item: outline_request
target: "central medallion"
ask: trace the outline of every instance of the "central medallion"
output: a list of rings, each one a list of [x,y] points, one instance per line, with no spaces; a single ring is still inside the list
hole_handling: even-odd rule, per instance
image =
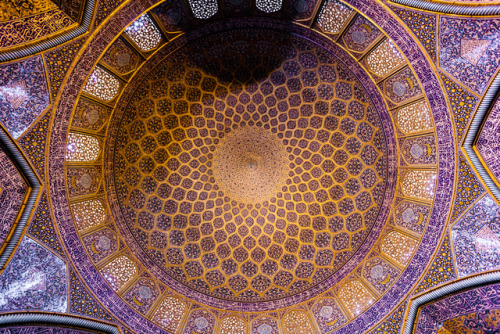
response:
[[[270,200],[274,196],[286,185],[285,181],[289,171],[286,148],[278,137],[270,131],[256,126],[245,126],[232,131],[219,143],[214,153],[213,168],[215,178],[222,191],[232,199],[240,203],[251,204],[259,203]]]

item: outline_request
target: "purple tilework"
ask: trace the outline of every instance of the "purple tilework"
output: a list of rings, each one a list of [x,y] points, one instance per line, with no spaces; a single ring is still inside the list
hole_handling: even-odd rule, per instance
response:
[[[500,20],[496,19],[472,19],[454,18],[443,16],[440,21],[440,45],[439,56],[440,66],[451,75],[463,84],[478,94],[482,94],[487,87],[488,83],[496,71],[500,62]]]
[[[421,272],[429,258],[439,238],[449,204],[455,163],[451,138],[451,126],[445,101],[437,79],[418,47],[404,30],[380,5],[372,1],[349,1],[356,7],[376,21],[374,22],[383,28],[410,59],[429,100],[438,131],[438,148],[443,159],[439,161],[439,184],[437,190],[436,208],[432,212],[433,224],[429,227],[417,254],[403,276],[387,294],[361,317],[340,330],[344,333],[360,333],[378,321],[404,297],[404,287],[415,282],[416,278],[415,272]],[[137,330],[156,332],[161,331],[133,312],[110,289],[92,266],[82,249],[71,221],[63,183],[61,182],[64,163],[64,146],[70,114],[69,110],[86,75],[92,68],[98,56],[116,33],[140,14],[141,10],[153,4],[148,2],[136,2],[125,6],[113,22],[109,22],[96,36],[91,48],[85,50],[80,61],[73,70],[59,105],[54,128],[51,135],[49,170],[52,201],[55,213],[66,245],[71,247],[71,256],[83,277],[87,280],[93,291],[97,291],[103,303],[121,319],[126,319],[128,325]]]
[[[496,317],[485,320],[490,310],[500,308],[500,284],[492,284],[449,295],[439,300],[425,305],[420,308],[414,331],[417,334],[427,334],[436,333],[439,328],[447,325],[445,321],[462,316],[466,316],[472,313],[479,313],[479,318],[469,316],[468,326],[462,327],[463,333],[467,332],[482,333],[493,333],[498,330]],[[481,315],[487,315],[483,318]]]
[[[327,73],[332,74],[333,66],[326,65],[334,63],[338,76],[352,82],[352,84],[345,83],[345,81],[332,82],[328,78],[320,81],[325,86],[332,90],[342,84],[346,86],[338,89],[337,95],[347,95],[346,97],[341,97],[349,101],[353,91],[352,85],[357,85],[356,95],[358,100],[349,104],[349,112],[354,119],[363,118],[365,112],[360,103],[370,103],[368,108],[372,110],[380,110],[383,118],[384,109],[381,109],[380,105],[376,109],[374,104],[370,101],[371,96],[375,100],[381,96],[373,94],[373,91],[368,94],[367,92],[373,86],[363,87],[367,83],[357,80],[354,73],[341,63],[349,58],[338,49],[331,48],[329,51],[309,43],[305,39],[289,36],[287,33],[275,29],[272,41],[267,39],[271,31],[267,29],[239,29],[231,32],[217,32],[218,38],[231,44],[223,46],[218,44],[216,51],[210,48],[212,35],[210,36],[210,39],[201,38],[180,48],[166,58],[161,50],[157,58],[150,59],[150,64],[146,64],[142,72],[138,74],[138,79],[132,81],[127,89],[127,94],[123,102],[121,100],[115,114],[108,138],[116,142],[116,146],[105,150],[110,152],[109,159],[113,159],[115,162],[112,169],[105,169],[110,181],[108,189],[111,206],[116,221],[121,228],[129,246],[138,243],[142,249],[134,249],[134,254],[150,253],[146,266],[149,270],[149,261],[153,260],[156,264],[155,276],[170,284],[172,278],[178,282],[212,297],[248,303],[260,302],[286,297],[306,291],[329,278],[329,285],[333,284],[330,278],[334,271],[343,266],[352,256],[339,256],[339,252],[334,260],[333,269],[326,273],[323,273],[323,269],[316,271],[314,269],[311,273],[307,273],[306,267],[300,266],[296,271],[296,277],[288,272],[281,272],[274,276],[274,283],[282,288],[292,288],[280,291],[279,289],[269,290],[263,298],[255,293],[253,290],[247,290],[237,297],[227,286],[238,292],[248,288],[250,279],[247,280],[244,276],[229,279],[225,288],[211,289],[225,283],[223,279],[211,279],[213,272],[203,275],[203,268],[200,263],[201,260],[195,260],[200,257],[192,254],[189,250],[194,244],[188,243],[186,246],[185,240],[195,242],[200,239],[199,232],[195,226],[198,224],[190,222],[190,227],[185,233],[183,223],[180,222],[184,215],[189,215],[189,219],[198,217],[201,224],[201,215],[196,213],[205,209],[197,209],[195,205],[205,203],[208,208],[209,202],[214,202],[212,195],[216,195],[213,191],[206,203],[203,198],[194,204],[194,210],[190,201],[196,200],[188,194],[186,199],[184,195],[177,196],[176,193],[186,193],[184,184],[185,181],[193,182],[191,178],[184,178],[182,182],[174,182],[169,180],[162,183],[172,188],[173,196],[168,201],[159,198],[158,195],[164,199],[163,192],[156,191],[156,182],[150,178],[154,186],[145,186],[144,181],[138,188],[133,190],[127,184],[127,183],[133,187],[137,183],[136,178],[126,177],[131,169],[137,169],[130,164],[126,172],[120,163],[116,163],[122,155],[131,163],[136,159],[133,154],[128,154],[133,144],[126,146],[129,138],[120,138],[118,135],[120,133],[131,133],[131,137],[134,138],[136,125],[140,124],[140,116],[129,116],[134,109],[135,105],[139,106],[139,110],[142,105],[153,105],[151,98],[141,99],[135,97],[145,90],[142,87],[154,87],[154,80],[165,77],[164,73],[172,78],[169,80],[171,87],[179,85],[173,75],[170,75],[171,61],[188,62],[192,60],[190,54],[201,54],[200,49],[209,49],[211,53],[227,54],[228,56],[234,52],[228,51],[232,48],[238,50],[240,46],[244,51],[244,46],[251,43],[244,43],[240,36],[245,35],[249,42],[256,40],[259,45],[265,45],[254,53],[250,53],[256,57],[261,57],[265,55],[264,59],[273,56],[273,53],[267,53],[265,47],[274,43],[288,43],[289,46],[286,50],[290,54],[283,56],[283,67],[275,66],[269,69],[270,73],[264,76],[255,78],[255,89],[260,86],[260,90],[265,91],[264,87],[274,87],[275,91],[284,91],[285,77],[287,72],[292,78],[287,83],[291,92],[295,92],[295,84],[304,82],[304,86],[314,86],[317,80]],[[385,123],[385,128],[381,126],[381,116],[371,112],[368,117],[372,125],[368,125],[368,121],[359,125],[357,135],[363,142],[369,142],[374,131],[371,126],[374,126],[379,136],[378,152],[372,146],[366,146],[361,150],[361,158],[365,161],[365,165],[373,165],[375,158],[372,160],[370,150],[373,150],[373,154],[380,156],[377,163],[381,181],[377,186],[380,187],[380,196],[377,198],[377,206],[366,211],[371,206],[371,196],[367,205],[363,194],[356,196],[356,206],[368,205],[362,210],[365,210],[363,214],[364,224],[362,228],[356,227],[356,215],[348,218],[349,211],[340,209],[340,213],[347,217],[347,229],[358,232],[355,238],[353,238],[350,249],[355,253],[368,236],[369,227],[377,220],[377,225],[385,221],[384,210],[380,211],[381,199],[385,197],[387,200],[386,191],[391,191],[391,185],[386,186],[388,173],[386,169],[386,156],[384,153],[388,150],[385,142],[387,140],[390,146],[394,141],[391,134],[386,131],[389,124]],[[180,230],[169,231],[170,234],[169,247],[166,256],[164,252],[156,252],[150,248],[152,246],[160,249],[165,247],[155,247],[154,237],[158,232],[150,232],[154,223],[154,216],[150,212],[159,213],[163,207],[168,216],[174,216],[174,223],[172,228],[180,228]],[[251,115],[259,117],[259,113],[265,113],[271,121],[263,121],[263,128],[269,127],[271,131],[277,133],[278,138],[289,138],[287,134],[291,135],[295,125],[293,127],[287,127],[285,122],[273,123],[279,119],[274,117],[273,111],[276,112],[276,109],[273,109],[275,102],[272,103],[267,102],[269,99],[279,100],[279,94],[274,95],[267,94],[266,103],[258,106],[258,111],[255,112],[250,111]],[[245,96],[250,96],[253,85],[244,88],[241,95],[240,89],[232,89],[224,100],[216,99],[221,105],[215,109],[230,116],[229,112],[233,112],[230,101],[243,100]],[[313,260],[318,266],[327,266],[334,256],[332,251],[326,247],[331,242],[327,241],[323,246],[321,243],[317,242],[316,245],[318,248],[326,247],[326,249],[318,249],[315,258],[305,259],[301,265],[308,265],[314,268],[311,263]],[[204,256],[211,256],[217,262],[222,262],[224,257],[217,258],[218,255],[215,246],[212,247],[208,242],[214,243],[211,237],[201,238],[200,244],[205,253]],[[203,72],[216,73],[219,72],[218,63],[198,56],[196,65]],[[319,89],[317,94],[315,89],[306,88],[298,92],[302,92],[303,97],[307,95],[306,92],[313,93],[314,97],[309,101],[311,104],[307,104],[306,101],[300,104],[302,111],[303,107],[312,107],[312,103],[315,102],[315,109],[318,105],[328,105],[324,98],[316,98],[316,95],[321,96]],[[218,129],[224,128],[225,124],[222,117],[219,119],[215,117],[215,121],[210,120],[209,112],[212,110],[210,107],[204,107],[206,123],[215,122],[215,126]],[[344,120],[353,122],[351,118],[343,118],[340,127],[344,133],[353,134],[356,130],[355,125],[350,123],[344,123]],[[271,258],[280,259],[282,248],[276,243],[267,251]],[[232,254],[238,262],[245,262],[248,252],[242,248],[237,249]],[[239,212],[233,211],[224,215],[227,224],[230,219],[238,223],[238,217],[242,222],[246,214],[238,216]],[[253,276],[249,271],[258,268],[251,258],[245,265],[248,265],[243,272],[249,278]],[[281,267],[287,266],[290,271],[297,261],[295,255],[285,255],[280,262],[283,263],[288,259],[292,263]],[[302,80],[297,79],[297,74],[293,75],[293,71],[286,71],[292,66],[300,70],[300,65],[308,69],[302,73]],[[157,107],[163,101],[167,100],[167,96],[170,98],[168,101],[173,101],[174,111],[177,103],[170,89],[170,95],[162,95],[162,100],[156,100]],[[290,214],[295,214],[295,210],[287,208],[278,210],[277,217],[288,217]],[[310,204],[309,215],[313,219],[313,226],[321,224],[320,217],[314,217],[316,215],[311,208],[318,204]],[[311,132],[314,131],[313,127],[307,127],[308,122],[313,122],[305,111],[299,121],[305,121],[306,125],[301,126],[302,129],[305,127]],[[218,216],[217,211],[222,209],[224,195],[218,195],[215,206],[215,216]],[[123,124],[120,120],[127,120],[129,117],[138,117],[128,126],[117,128],[115,124]],[[240,64],[237,60],[233,68],[248,67],[253,72],[252,62]],[[207,132],[212,131],[210,127],[207,129],[197,124],[195,119],[193,129],[201,133],[204,130]],[[296,144],[289,145],[289,139],[284,139],[282,143],[291,153]],[[353,176],[360,172],[356,172],[351,160],[346,167]],[[232,124],[242,125],[240,116],[237,113],[234,119],[231,120]],[[278,109],[288,110],[288,103],[281,101],[278,103]],[[169,164],[171,160],[167,164],[172,175],[179,175],[177,167],[171,167]],[[278,219],[276,225],[280,229],[284,227],[279,227],[282,220],[282,224],[290,224],[291,220],[287,219],[286,223],[284,219]],[[184,253],[189,260],[188,262],[181,258],[182,255],[174,255],[171,254],[182,254],[182,249],[176,247],[184,246]],[[194,278],[200,276],[203,278],[186,282],[185,273]],[[191,143],[190,139],[178,139],[182,146]],[[152,199],[157,203],[154,210],[148,205]],[[273,222],[275,218],[271,214],[267,215],[267,222]],[[263,204],[266,209],[269,209],[270,213],[276,209],[272,209],[273,205]],[[119,208],[114,206],[115,192],[120,206]],[[294,191],[282,190],[285,198]],[[130,227],[136,219],[137,223],[132,230],[132,236],[130,236]],[[306,275],[312,276],[312,283],[300,279],[308,278]],[[149,158],[150,161],[154,159],[143,155],[139,161],[144,161]],[[329,232],[323,232],[321,235],[330,240]],[[299,112],[297,109],[290,109],[289,112],[292,115],[294,110],[298,118]],[[144,141],[140,143],[144,152],[146,152],[147,145],[143,145]],[[270,202],[275,204],[277,201],[276,197],[271,197]],[[297,239],[286,239],[285,245]],[[149,173],[138,164],[143,174]],[[151,72],[148,72],[159,60],[160,62]],[[334,215],[324,211],[326,218]],[[200,152],[196,149],[197,154],[191,153],[194,159]],[[209,94],[208,90],[202,90],[204,96]],[[292,184],[292,176],[288,179],[287,184]],[[126,104],[127,100],[140,102]],[[302,138],[296,131],[294,137]],[[193,103],[191,108],[202,105]],[[152,130],[145,138],[151,138]],[[213,267],[204,263],[206,269]],[[256,286],[256,281],[251,281],[251,285]],[[311,139],[309,145],[313,146],[314,141]],[[297,158],[296,162],[299,167],[301,163]],[[143,108],[142,111],[146,115],[150,116],[145,112],[146,108]],[[179,66],[178,69],[190,73]],[[142,261],[146,256],[138,256]],[[246,108],[255,107],[253,103]],[[296,172],[296,175],[301,175],[302,171]],[[359,67],[356,69],[361,78]],[[330,162],[334,165],[334,156]],[[217,248],[223,243],[217,242]],[[321,132],[318,132],[317,137],[321,137]],[[167,205],[174,208],[167,210]],[[170,263],[171,266],[165,266],[165,263]],[[188,175],[188,173],[181,172],[182,175]],[[122,222],[131,223],[127,226]],[[211,175],[210,165],[208,175]],[[352,188],[356,189],[357,182]],[[148,81],[141,81],[146,77]],[[245,235],[242,235],[241,239],[245,239]],[[177,267],[176,265],[183,265],[184,267]],[[236,71],[235,74],[237,76],[240,72]],[[289,102],[292,107],[296,105]],[[152,153],[154,148],[148,150]],[[354,68],[354,65],[349,65],[349,67]],[[210,79],[202,79],[203,82]],[[137,136],[145,134],[141,132]],[[353,190],[345,190],[348,193]],[[167,116],[171,118],[174,114]],[[235,106],[238,113],[238,106]],[[293,123],[294,121],[288,122],[288,124]],[[185,120],[188,116],[183,116]],[[185,152],[190,152],[187,148]],[[165,271],[162,273],[158,269]],[[320,119],[318,115],[315,118]],[[208,185],[212,183],[208,182],[206,184]],[[293,120],[294,116],[290,116]],[[200,190],[202,183],[200,182]],[[218,200],[221,204],[217,204]],[[268,275],[262,271],[264,275]],[[317,112],[320,115],[323,113]],[[265,228],[264,233],[267,233]],[[232,235],[239,238],[237,235]]]
[[[498,183],[500,180],[500,105],[500,100],[497,100],[486,119],[479,135],[479,138],[476,145],[481,157],[485,161],[486,166],[493,175]]]
[[[141,250],[140,246],[135,240],[127,226],[125,216],[118,206],[116,189],[112,178],[108,178],[111,182],[107,183],[108,200],[116,222],[124,234],[125,241],[132,251],[150,271],[177,292],[183,295],[213,306],[236,310],[243,310],[252,312],[276,309],[307,300],[324,291],[352,271],[356,265],[370,249],[382,227],[391,204],[394,191],[395,173],[395,142],[391,118],[384,105],[382,98],[366,72],[348,55],[326,39],[321,38],[314,32],[286,24],[280,25],[273,21],[247,20],[245,24],[249,27],[270,28],[296,32],[299,35],[314,39],[317,44],[334,55],[352,71],[349,75],[354,75],[361,83],[369,95],[378,112],[386,136],[388,163],[388,173],[387,190],[384,195],[380,213],[371,233],[355,255],[341,268],[329,277],[310,289],[296,294],[290,293],[292,296],[274,301],[255,303],[239,303],[232,301],[219,299],[191,290],[181,283],[172,278],[145,253]],[[117,119],[121,118],[138,84],[148,76],[149,70],[157,66],[170,51],[186,43],[185,39],[179,38],[161,50],[144,65],[143,69],[126,88],[123,95],[128,98],[119,101],[114,115]],[[105,152],[112,152],[117,139],[118,122],[110,122],[110,127]],[[217,31],[225,25],[211,26],[198,34],[214,33],[210,29]],[[112,154],[105,156],[107,166],[112,166]],[[112,168],[105,168],[105,173],[113,173]],[[233,24],[239,22],[235,20],[225,24]],[[188,38],[200,38],[192,34]],[[348,71],[342,74],[347,75]]]
[[[215,316],[210,312],[206,310],[202,309],[198,309],[191,312],[183,332],[185,334],[191,334],[195,332],[199,334],[210,334],[214,333],[216,320]]]
[[[257,319],[252,322],[251,327],[251,334],[279,334],[278,321],[274,318],[266,316]]]
[[[355,52],[365,52],[370,45],[382,34],[369,20],[362,16],[358,16],[354,21],[354,23],[349,27],[347,31],[342,37],[343,41],[349,49]]]
[[[391,7],[394,12],[405,22],[419,40],[433,61],[436,62],[437,20],[437,15],[422,12],[415,10],[409,10],[405,8]]]
[[[67,285],[66,264],[58,257],[29,237],[24,237],[20,244],[18,249],[5,270],[0,276],[0,311],[31,310],[40,310],[56,312],[66,312],[67,308]]]
[[[311,311],[318,326],[322,334],[330,332],[336,328],[346,323],[348,319],[344,314],[338,304],[334,299],[330,298],[324,298],[326,299],[321,299],[312,307]]]
[[[85,251],[73,224],[68,203],[64,198],[66,194],[64,182],[65,148],[68,129],[72,109],[86,77],[92,70],[101,54],[116,35],[137,17],[147,8],[151,7],[156,1],[141,0],[127,3],[113,19],[105,23],[101,30],[97,32],[90,48],[82,50],[82,55],[79,60],[69,74],[67,83],[62,89],[60,103],[55,107],[58,111],[52,129],[49,147],[49,183],[52,207],[62,239],[77,270],[94,295],[98,296],[104,307],[111,311],[118,319],[124,322],[135,331],[142,333],[167,333],[147,320],[129,306],[112,290],[93,265]]]
[[[37,56],[16,62],[0,66],[0,121],[7,129],[10,134],[16,139],[24,132],[41,113],[45,110],[49,103],[49,94],[45,77],[43,62],[41,56]]]
[[[0,334],[60,334],[91,334],[96,332],[90,331],[73,329],[55,326],[46,325],[44,326],[27,326],[25,325],[21,326],[17,326],[6,326],[0,329]]]
[[[0,248],[5,243],[15,221],[27,192],[28,186],[19,172],[7,154],[0,147]]]
[[[453,141],[453,130],[445,97],[437,76],[432,69],[427,58],[413,39],[397,21],[380,5],[373,1],[350,0],[346,2],[357,8],[360,12],[373,20],[395,43],[408,59],[417,76],[423,88],[423,93],[427,96],[436,127],[439,158],[438,164],[439,170],[435,201],[431,213],[429,223],[415,255],[400,277],[388,291],[371,307],[357,318],[338,330],[338,333],[363,333],[390,312],[404,297],[409,286],[415,284],[427,264],[431,260],[432,254],[442,234],[451,202],[454,178],[455,160],[455,151]]]
[[[60,257],[65,258],[64,251],[58,236],[53,222],[50,214],[50,210],[47,196],[44,191],[41,198],[32,220],[30,224],[28,229],[28,233],[45,246],[57,253]]]
[[[7,154],[0,148],[0,247],[2,247],[6,240],[12,228],[27,192],[28,187],[23,178]]]
[[[451,231],[458,274],[461,277],[500,267],[500,208],[490,196],[487,195],[482,198],[454,224]]]

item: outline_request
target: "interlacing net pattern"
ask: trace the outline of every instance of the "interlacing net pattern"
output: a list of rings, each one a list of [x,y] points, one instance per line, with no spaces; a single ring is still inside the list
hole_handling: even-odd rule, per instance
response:
[[[151,88],[149,96],[140,96],[129,105],[130,115],[126,115],[118,136],[115,158],[116,190],[123,212],[133,218],[125,220],[141,246],[167,275],[198,291],[221,298],[249,301],[260,301],[302,291],[322,281],[343,265],[362,244],[375,221],[384,196],[386,175],[385,139],[379,118],[364,89],[347,68],[321,49],[294,39],[284,34],[275,33],[272,41],[258,31],[250,30],[236,36],[228,35],[226,44],[212,47],[206,39],[173,55],[167,66],[159,66],[144,84]],[[263,191],[248,186],[249,192],[237,192],[230,181],[242,177],[266,180],[270,177],[278,179],[252,183],[261,187]],[[278,162],[285,172],[274,175],[265,172]],[[258,144],[255,138],[274,137],[270,142]],[[256,145],[249,149],[244,142],[253,138]],[[224,183],[217,176],[223,165]],[[217,78],[210,74],[224,72],[224,77]],[[260,193],[258,203],[251,199]],[[220,148],[222,160],[216,160]],[[286,162],[280,162],[284,151]],[[230,139],[238,135],[241,141]],[[279,44],[277,50],[269,46]]]
[[[188,0],[190,6],[194,16],[199,19],[207,19],[211,17],[217,13],[218,9],[218,5],[217,0]]]
[[[185,313],[187,309],[186,305],[178,298],[174,297],[166,296],[156,310],[152,318],[152,321],[157,323],[167,330],[173,333],[176,332]]]
[[[338,293],[339,298],[344,304],[351,314],[352,316],[356,316],[362,312],[369,307],[375,300],[374,296],[370,293],[368,289],[358,280],[353,280],[344,284],[340,289]]]
[[[92,162],[96,160],[99,155],[100,151],[100,147],[99,140],[94,136],[77,133],[70,132],[68,136],[68,141],[66,155],[66,160],[69,162]]]
[[[237,316],[228,316],[222,320],[220,325],[219,332],[221,334],[245,334],[247,333],[246,326],[246,322],[241,318]]]
[[[148,14],[144,14],[135,21],[129,26],[125,30],[125,32],[134,42],[142,51],[150,51],[156,48],[159,44],[161,40],[161,34],[159,30],[156,26],[151,19]]]
[[[328,0],[324,4],[318,17],[318,24],[325,32],[334,33],[336,34],[341,32],[342,29],[345,25],[352,14],[354,10],[336,0]]]
[[[120,83],[118,79],[109,73],[105,70],[96,66],[94,70],[88,79],[83,91],[103,101],[108,102],[112,100],[117,95],[120,88]]]
[[[284,332],[286,334],[307,334],[314,333],[309,317],[305,311],[293,310],[284,316],[282,321]]]
[[[74,219],[76,226],[79,231],[84,231],[91,228],[101,224],[105,222],[106,216],[106,211],[101,201],[96,199],[92,199],[72,204],[71,207],[73,213]]]
[[[433,129],[433,124],[429,109],[427,104],[425,100],[423,100],[404,107],[398,110],[396,118],[397,124],[401,131],[406,134],[411,134],[417,132]]]
[[[137,269],[135,264],[128,256],[122,255],[113,260],[101,269],[101,273],[108,282],[113,289],[113,290],[118,291],[134,277],[137,273]]]
[[[398,263],[402,266],[406,266],[412,255],[418,245],[418,241],[408,236],[397,231],[393,231],[386,235],[383,239],[381,243],[381,249],[382,253]]]
[[[256,6],[258,9],[267,13],[271,13],[276,12],[280,10],[282,6],[282,0],[256,0]]]
[[[411,170],[404,174],[403,179],[401,182],[401,189],[404,195],[411,197],[419,198],[425,200],[433,200],[434,194],[436,175],[437,175],[435,171]]]
[[[400,53],[392,41],[387,39],[382,43],[375,49],[371,52],[367,58],[368,69],[378,76],[383,77],[388,74],[395,69],[405,63],[405,59]]]

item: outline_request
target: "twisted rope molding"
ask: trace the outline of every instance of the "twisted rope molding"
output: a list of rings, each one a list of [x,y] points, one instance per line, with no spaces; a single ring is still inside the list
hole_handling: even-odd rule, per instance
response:
[[[396,4],[414,8],[438,13],[447,14],[459,15],[478,16],[489,16],[500,15],[500,5],[486,5],[478,6],[475,4],[457,4],[439,3],[433,2],[426,0],[392,0],[389,2]]]
[[[486,119],[488,113],[496,102],[496,98],[500,92],[500,74],[497,74],[483,98],[476,112],[473,117],[462,146],[463,148],[483,182],[488,188],[498,202],[500,202],[500,189],[487,171],[485,167],[481,162],[474,148],[474,143],[478,136],[481,126]]]
[[[16,50],[0,53],[0,63],[9,61],[20,58],[26,57],[46,50],[64,43],[80,36],[87,32],[89,29],[96,0],[87,0],[85,5],[84,12],[81,24],[76,28],[53,38]]]
[[[408,311],[408,314],[403,333],[406,334],[411,334],[414,330],[415,322],[417,319],[418,309],[423,305],[437,299],[453,294],[453,293],[487,284],[500,283],[500,272],[489,272],[489,273],[462,279],[454,283],[437,289],[427,293],[411,301]]]
[[[14,314],[0,315],[0,326],[7,325],[18,325],[39,324],[43,324],[75,327],[79,329],[99,331],[108,334],[120,334],[120,331],[114,326],[82,318],[64,315],[37,313],[18,313]]]
[[[0,147],[2,147],[20,172],[26,180],[30,189],[29,195],[24,207],[21,207],[22,212],[13,233],[4,250],[0,255],[0,270],[3,270],[7,261],[16,247],[27,223],[39,194],[41,186],[41,184],[35,173],[32,169],[24,156],[17,147],[11,138],[7,134],[4,128],[0,125]]]

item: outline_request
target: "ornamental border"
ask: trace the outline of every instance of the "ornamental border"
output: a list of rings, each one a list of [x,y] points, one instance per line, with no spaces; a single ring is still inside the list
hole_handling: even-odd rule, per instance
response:
[[[478,7],[476,3],[466,4],[444,3],[434,2],[426,0],[390,0],[390,3],[401,5],[417,9],[443,14],[461,15],[474,16],[491,16],[500,15],[500,5],[496,4],[492,5],[483,5]]]
[[[79,317],[59,314],[35,313],[16,313],[12,314],[0,315],[0,328],[4,325],[20,325],[24,326],[29,324],[36,325],[41,325],[39,324],[48,325],[70,326],[82,330],[95,330],[108,334],[121,334],[118,328],[111,325],[98,322],[93,320],[85,319]]]
[[[493,196],[495,197],[496,201],[500,203],[500,189],[495,182],[481,161],[475,149],[475,143],[481,133],[480,131],[483,124],[487,119],[490,111],[494,106],[500,92],[500,74],[497,74],[484,96],[472,118],[469,128],[465,136],[462,146],[464,151],[479,175],[481,179]]]
[[[0,147],[5,150],[6,153],[25,180],[27,182],[29,194],[25,199],[23,204],[26,204],[19,209],[21,213],[15,226],[14,231],[3,251],[0,255],[0,272],[4,269],[9,259],[19,243],[21,237],[33,210],[41,189],[41,184],[34,171],[20,150],[16,145],[14,140],[10,137],[4,128],[0,125]]]
[[[87,0],[85,6],[81,24],[77,27],[67,32],[52,38],[43,41],[37,42],[33,45],[27,46],[17,50],[9,51],[0,53],[0,63],[14,60],[19,58],[23,58],[29,56],[39,53],[60,45],[78,37],[86,33],[89,29],[92,20],[93,12],[96,2],[96,0]]]
[[[464,278],[451,284],[441,287],[426,293],[410,301],[410,305],[407,310],[407,315],[404,327],[403,334],[412,334],[418,318],[419,309],[424,305],[435,300],[451,296],[455,293],[476,288],[482,286],[500,282],[500,271],[496,272],[490,272],[471,277]]]

